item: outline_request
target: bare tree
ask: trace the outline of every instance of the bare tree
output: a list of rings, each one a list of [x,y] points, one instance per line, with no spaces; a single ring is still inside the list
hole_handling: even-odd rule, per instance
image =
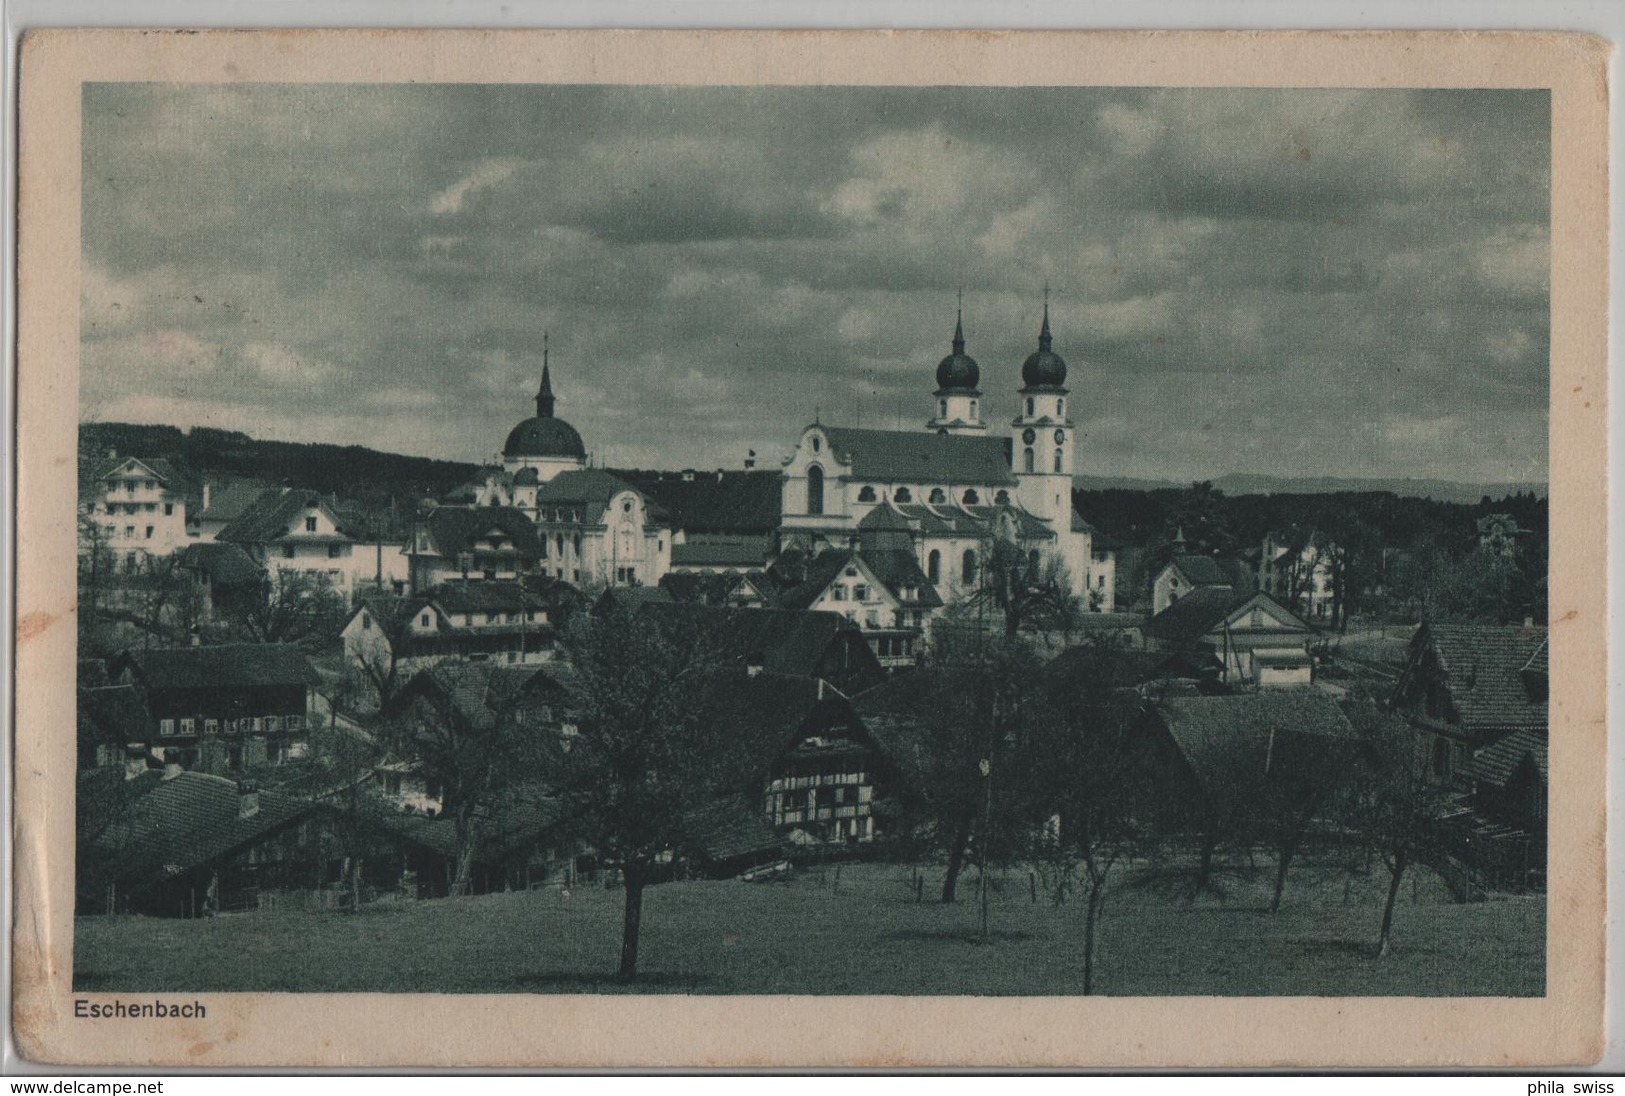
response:
[[[346,612],[344,599],[325,576],[272,567],[267,575],[263,597],[254,605],[241,622],[242,629],[252,641],[262,643],[293,643],[310,650],[316,650],[330,643],[342,628]]]
[[[1072,589],[1071,577],[1063,559],[1053,554],[1046,555],[1035,549],[1025,549],[1013,540],[996,537],[986,549],[980,585],[972,600],[983,600],[1002,616],[1006,638],[1013,638],[1021,632],[1057,632],[1068,636],[1076,626],[1083,605]]]

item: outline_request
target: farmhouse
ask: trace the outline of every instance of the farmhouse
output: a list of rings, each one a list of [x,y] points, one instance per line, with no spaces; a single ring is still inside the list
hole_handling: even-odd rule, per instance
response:
[[[1178,598],[1146,623],[1143,633],[1149,648],[1180,653],[1192,658],[1206,657],[1217,672],[1220,681],[1232,688],[1269,688],[1305,685],[1312,681],[1312,661],[1307,648],[1313,632],[1307,624],[1264,593],[1237,592],[1228,586],[1204,586]]]
[[[548,605],[518,582],[495,582],[447,583],[418,596],[403,597],[386,594],[365,596],[340,633],[348,661],[376,672],[404,676],[450,658],[487,660],[513,665],[538,663],[552,658],[555,631]]]
[[[298,646],[284,644],[235,644],[130,650],[116,658],[109,667],[110,679],[140,691],[149,717],[147,725],[125,739],[131,749],[151,753],[157,762],[212,772],[227,772],[302,756],[307,748],[307,718],[317,677]]]

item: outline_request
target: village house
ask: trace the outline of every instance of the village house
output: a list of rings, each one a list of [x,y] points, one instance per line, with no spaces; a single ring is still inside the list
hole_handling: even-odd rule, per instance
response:
[[[327,584],[347,598],[383,583],[386,589],[406,579],[407,560],[398,545],[365,542],[352,534],[337,513],[335,505],[314,491],[279,487],[266,488],[214,537],[215,543],[239,545],[257,563],[268,570],[299,575]]]
[[[222,616],[242,618],[264,603],[267,581],[267,572],[240,544],[200,542],[188,545],[176,556],[176,566],[184,576],[188,576],[200,595],[204,619]]]
[[[409,565],[409,592],[416,594],[456,581],[467,582],[492,581],[513,582],[536,572],[547,557],[547,546],[539,539],[534,522],[519,509],[491,506],[474,509],[442,506],[433,509],[415,523],[406,548]]]
[[[229,772],[303,756],[307,748],[313,686],[318,680],[300,648],[287,644],[236,644],[129,650],[112,661],[108,671],[112,682],[135,687],[141,694],[147,714],[146,726],[128,728],[124,740],[131,752],[151,756],[155,764],[177,764],[190,771]]]
[[[795,611],[813,610],[840,614],[860,629],[881,666],[889,670],[914,665],[918,659],[927,618],[944,604],[911,553],[905,549],[877,548],[873,550],[829,549],[807,563],[803,582],[775,597],[777,607]]]
[[[1311,684],[1313,677],[1312,657],[1308,650],[1313,633],[1309,625],[1262,592],[1237,592],[1228,586],[1207,585],[1180,596],[1146,622],[1143,632],[1148,648],[1206,658],[1222,684],[1233,689],[1276,688]]]
[[[1459,839],[1458,854],[1476,870],[1519,887],[1544,868],[1548,783],[1549,674],[1548,634],[1546,627],[1434,623],[1417,628],[1407,660],[1395,687],[1392,701],[1417,731],[1420,761],[1437,781],[1461,792],[1461,801],[1449,822]]]
[[[762,570],[747,573],[727,572],[671,572],[662,578],[658,588],[675,601],[738,608],[764,608],[773,606],[780,591],[779,586]]]
[[[128,780],[107,769],[82,773],[79,782],[80,863],[77,873],[77,906],[80,913],[134,913],[170,917],[199,917],[218,912],[258,908],[261,890],[312,886],[316,879],[315,831],[307,824],[319,808],[314,802],[216,775],[185,771],[173,764]]]
[[[197,520],[199,541],[213,542],[220,532],[243,515],[272,486],[259,480],[217,473],[204,474],[201,486],[201,510]]]
[[[519,583],[510,581],[453,581],[414,596],[365,595],[340,633],[347,661],[386,675],[392,670],[401,678],[449,659],[487,660],[506,665],[531,665],[553,657],[555,629],[548,603]]]
[[[1183,534],[1175,542],[1176,551],[1156,573],[1152,583],[1152,614],[1161,613],[1183,597],[1198,589],[1222,589],[1237,593],[1254,591],[1255,585],[1236,562],[1216,557],[1183,552]]]
[[[147,569],[155,559],[170,555],[194,539],[196,530],[189,530],[188,519],[196,486],[182,468],[165,458],[119,458],[96,477],[96,494],[87,507],[97,530],[95,548],[111,562],[115,570],[134,573]]]

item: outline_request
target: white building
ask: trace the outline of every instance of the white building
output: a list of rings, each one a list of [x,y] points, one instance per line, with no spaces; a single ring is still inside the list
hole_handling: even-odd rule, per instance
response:
[[[408,558],[400,545],[360,540],[346,532],[330,504],[314,491],[280,487],[267,488],[231,522],[214,535],[215,542],[238,544],[269,571],[298,573],[327,582],[346,597],[379,585],[388,590],[404,584],[408,577]]]
[[[981,415],[980,367],[965,351],[962,323],[956,325],[951,354],[938,364],[935,413],[923,431],[866,430],[815,424],[806,428],[784,466],[781,544],[799,547],[815,557],[826,547],[846,547],[866,517],[878,507],[890,506],[910,524],[918,563],[942,599],[949,602],[978,587],[983,565],[995,539],[1006,539],[1063,565],[1073,590],[1094,611],[1109,612],[1115,609],[1115,561],[1111,549],[1094,545],[1094,530],[1072,506],[1072,479],[1075,469],[1075,427],[1068,413],[1067,364],[1053,351],[1047,304],[1037,350],[1023,363],[1020,410],[1004,436],[990,435]]]
[[[120,570],[134,572],[146,568],[153,559],[170,555],[191,541],[187,526],[190,483],[180,470],[163,458],[128,458],[119,461],[97,477],[97,493],[89,508],[101,542],[96,546]]]

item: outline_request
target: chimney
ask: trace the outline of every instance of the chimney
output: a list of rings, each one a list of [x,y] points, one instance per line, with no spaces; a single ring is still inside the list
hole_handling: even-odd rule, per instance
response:
[[[242,781],[238,783],[239,801],[239,819],[246,819],[258,814],[260,806],[258,788],[256,783],[252,781]]]
[[[182,767],[178,762],[170,761],[165,762],[162,779],[167,781],[176,778],[183,771]]]

